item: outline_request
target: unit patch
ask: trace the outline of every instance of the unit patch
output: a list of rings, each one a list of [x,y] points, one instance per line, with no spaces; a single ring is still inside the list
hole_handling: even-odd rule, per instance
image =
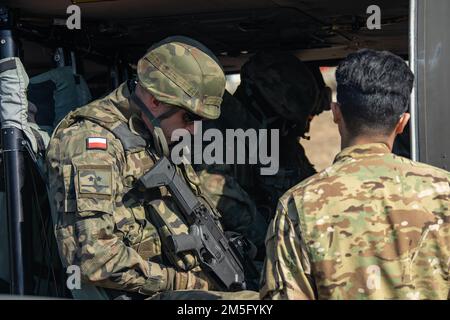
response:
[[[108,196],[112,195],[112,170],[111,166],[97,165],[86,165],[82,166],[78,166],[78,183],[79,197],[88,197],[91,195],[103,195]]]

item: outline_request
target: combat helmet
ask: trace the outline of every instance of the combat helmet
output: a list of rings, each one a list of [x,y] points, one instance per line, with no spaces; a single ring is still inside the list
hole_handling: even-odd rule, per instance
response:
[[[138,83],[159,101],[177,107],[182,108],[202,118],[209,119],[217,119],[220,115],[220,110],[226,82],[224,72],[216,56],[204,45],[190,38],[181,36],[174,36],[165,39],[153,45],[139,61],[137,67]],[[178,108],[174,108],[157,117],[153,115],[135,92],[131,95],[130,100],[138,106],[154,127],[152,133],[155,149],[161,155],[169,156],[169,147],[159,123],[178,111]]]
[[[307,131],[310,116],[317,113],[318,106],[321,102],[322,90],[317,81],[315,76],[305,64],[292,54],[284,52],[260,52],[249,59],[249,61],[242,67],[241,74],[241,85],[243,89],[240,93],[248,96],[250,101],[255,101],[258,106],[264,112],[266,116],[274,118],[281,118],[285,121],[295,125],[297,134],[301,136]]]
[[[137,67],[137,74],[140,85],[147,90],[158,100],[165,103],[183,108],[203,118],[210,119],[217,119],[220,115],[220,107],[226,83],[224,72],[216,56],[201,43],[190,38],[181,36],[173,36],[165,39],[151,47],[139,61]]]

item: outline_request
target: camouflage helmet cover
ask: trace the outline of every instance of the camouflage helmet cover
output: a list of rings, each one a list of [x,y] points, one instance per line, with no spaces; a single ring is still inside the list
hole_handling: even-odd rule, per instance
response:
[[[220,115],[220,107],[226,83],[224,72],[217,59],[204,45],[192,39],[185,37],[177,36],[168,38],[151,47],[147,53],[138,61],[137,72],[139,83],[159,101],[172,105],[178,106],[207,119],[217,119]]]
[[[320,89],[314,76],[306,65],[293,55],[285,52],[261,52],[252,57],[243,67],[241,71],[241,80],[244,87],[248,87],[252,93],[256,96],[271,110],[288,121],[306,125],[307,120],[317,106],[320,96]]]

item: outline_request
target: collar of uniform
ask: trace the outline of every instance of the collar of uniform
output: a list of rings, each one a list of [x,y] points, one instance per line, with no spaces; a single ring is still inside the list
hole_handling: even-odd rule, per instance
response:
[[[130,102],[129,97],[130,99],[131,94],[128,88],[127,82],[124,82],[115,90],[107,97],[111,102],[120,112],[124,119],[127,121],[129,129],[135,134],[142,136],[145,140],[150,138],[150,134],[148,130],[143,122],[141,117],[141,113],[140,109]]]
[[[347,158],[354,158],[352,159],[364,158],[377,155],[381,156],[392,152],[386,144],[382,143],[370,143],[372,144],[357,145],[349,147],[341,151],[336,157],[334,162],[337,162]]]
[[[127,120],[128,120],[134,115],[140,116],[140,110],[134,105],[129,103],[129,98],[131,95],[126,82],[124,82],[115,90],[108,96],[109,99]]]
[[[130,116],[128,123],[129,129],[135,134],[142,136],[146,140],[150,139],[151,136],[149,131],[145,124],[142,120],[141,116],[137,114],[134,114]]]

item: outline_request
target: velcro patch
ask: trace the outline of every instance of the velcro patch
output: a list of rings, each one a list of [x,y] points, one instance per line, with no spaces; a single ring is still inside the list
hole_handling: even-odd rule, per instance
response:
[[[78,181],[79,197],[85,197],[91,195],[95,195],[112,196],[112,170],[110,166],[105,166],[101,165],[95,166],[93,165],[89,166],[78,166]]]
[[[107,150],[107,140],[106,138],[96,137],[88,137],[86,141],[86,148],[89,150],[94,150],[92,149],[99,150]]]

